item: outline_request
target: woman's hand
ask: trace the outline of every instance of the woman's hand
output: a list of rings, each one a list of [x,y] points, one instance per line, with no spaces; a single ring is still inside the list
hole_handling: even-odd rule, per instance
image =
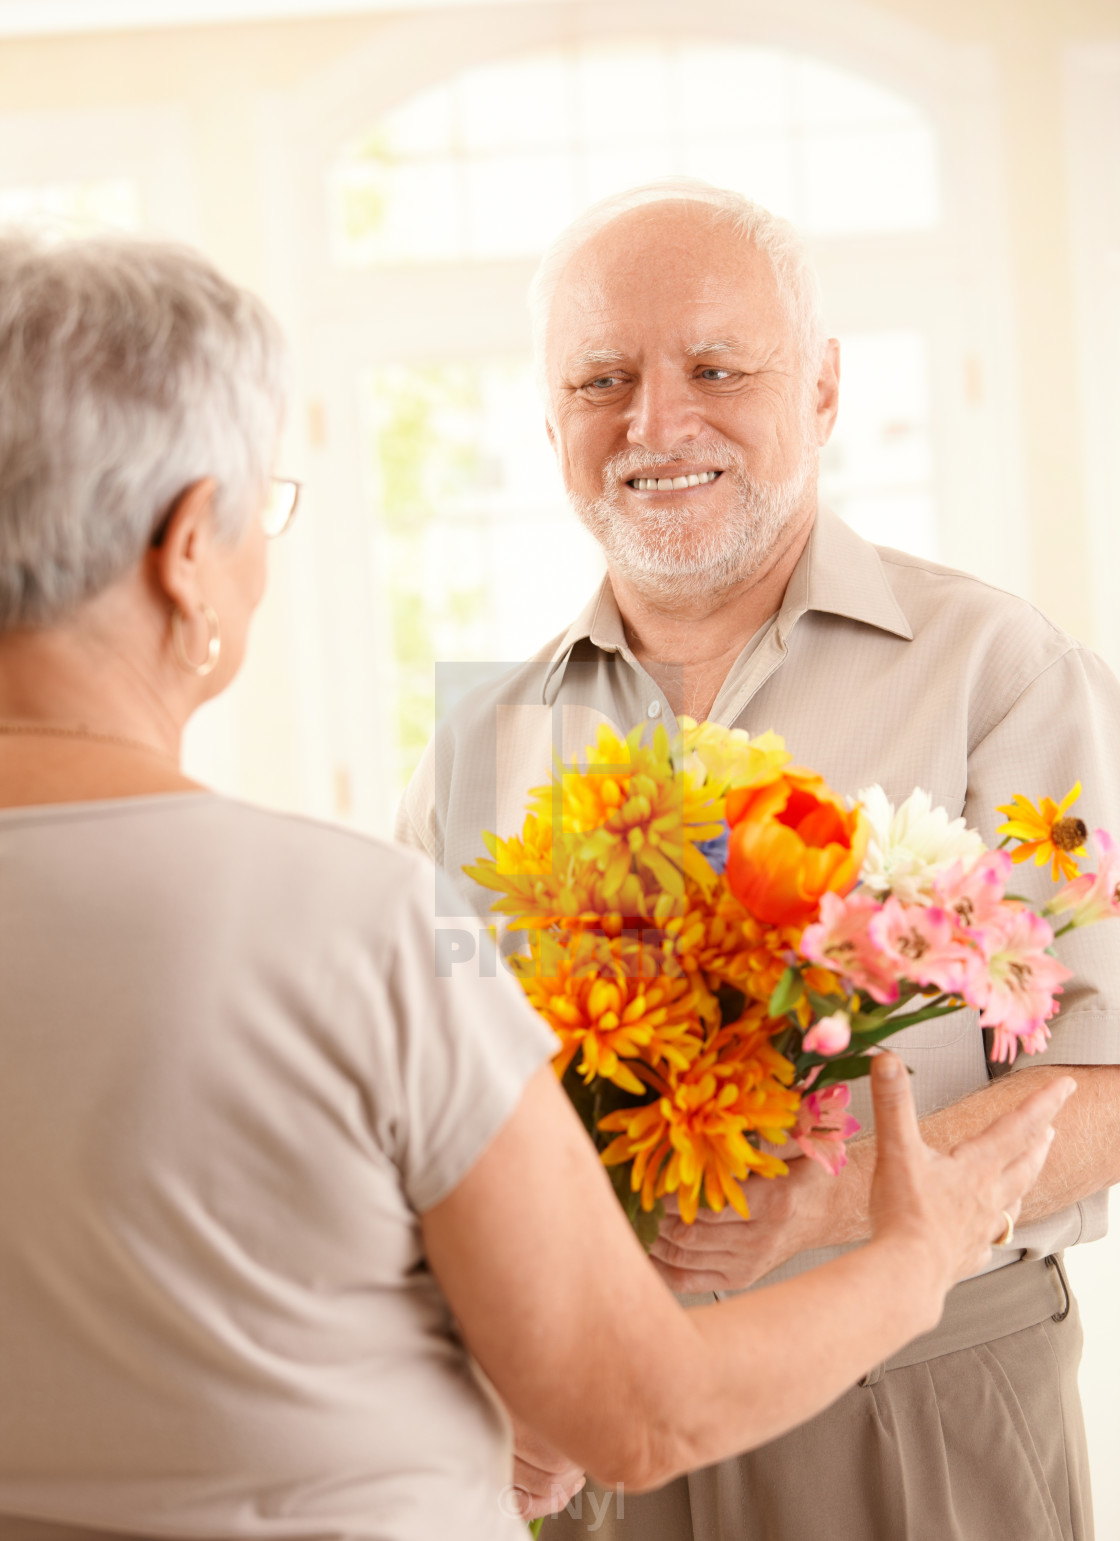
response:
[[[992,1245],[1005,1229],[1006,1217],[1017,1218],[1023,1195],[1035,1181],[1044,1164],[1053,1136],[1052,1121],[1077,1084],[1070,1076],[1051,1081],[982,1131],[943,1156],[922,1142],[905,1067],[893,1053],[878,1054],[871,1070],[878,1150],[870,1204],[873,1237],[910,1239],[928,1255],[945,1287],[987,1265]]]
[[[527,1521],[561,1512],[569,1501],[586,1483],[586,1474],[560,1451],[518,1418],[513,1417],[514,1448],[513,1485],[523,1497],[521,1503],[522,1517]]]

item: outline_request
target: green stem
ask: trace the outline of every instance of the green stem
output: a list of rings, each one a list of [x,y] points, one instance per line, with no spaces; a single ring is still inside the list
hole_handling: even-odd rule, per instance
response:
[[[529,1523],[528,1528],[531,1536],[535,1538],[539,1536],[541,1528],[543,1524],[543,1516]]]

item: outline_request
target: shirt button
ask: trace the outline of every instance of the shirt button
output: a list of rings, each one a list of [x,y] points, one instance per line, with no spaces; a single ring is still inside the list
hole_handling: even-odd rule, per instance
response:
[[[661,706],[659,702],[655,700],[650,703],[648,707],[647,714],[649,718],[654,719],[660,716],[661,712]]]

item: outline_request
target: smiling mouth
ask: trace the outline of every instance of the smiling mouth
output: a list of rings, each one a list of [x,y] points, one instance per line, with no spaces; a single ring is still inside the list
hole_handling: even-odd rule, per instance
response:
[[[630,479],[627,484],[631,489],[639,491],[658,491],[662,492],[685,489],[709,484],[717,480],[723,473],[719,470],[710,470],[705,472],[684,474],[672,477],[638,477]]]

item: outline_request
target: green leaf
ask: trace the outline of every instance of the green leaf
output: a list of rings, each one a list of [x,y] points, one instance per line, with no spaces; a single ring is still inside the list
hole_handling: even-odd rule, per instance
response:
[[[805,994],[804,982],[798,969],[791,965],[785,971],[771,995],[768,1008],[771,1018],[777,1020],[795,1010]]]
[[[840,995],[823,996],[813,990],[807,990],[807,996],[816,1020],[831,1015],[837,1011],[847,1011],[848,1001],[847,997]]]
[[[890,1018],[884,1026],[894,1031],[899,1031],[924,1021],[954,1014],[965,1008],[957,1003],[939,1005],[935,1002],[923,1009],[897,1017]]]
[[[872,1057],[861,1055],[850,1055],[830,1060],[825,1063],[811,1090],[815,1091],[829,1085],[861,1079],[870,1076]]]

